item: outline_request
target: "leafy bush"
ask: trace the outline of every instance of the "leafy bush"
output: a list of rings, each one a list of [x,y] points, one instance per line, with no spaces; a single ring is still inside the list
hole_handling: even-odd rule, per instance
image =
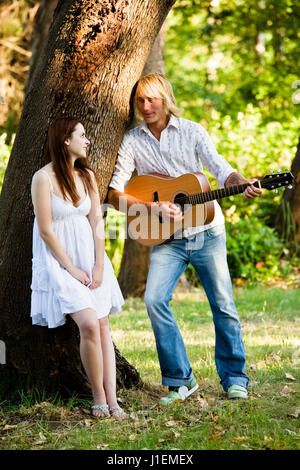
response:
[[[284,253],[288,254],[288,250],[274,229],[266,225],[255,216],[251,216],[240,219],[236,223],[232,224],[226,221],[227,247],[227,256],[230,273],[233,280],[238,280],[254,282],[258,280],[266,280],[288,275],[292,268],[291,263],[286,260],[281,263],[281,257]],[[193,267],[189,265],[186,271],[186,277],[191,284],[197,286],[199,282],[197,275]]]
[[[267,226],[255,217],[251,216],[244,219],[240,219],[237,223],[233,224],[226,222],[227,238],[228,262],[229,267],[232,277],[253,281],[261,279],[273,278],[282,275],[282,269],[280,263],[280,257],[284,249],[284,245],[273,228]]]

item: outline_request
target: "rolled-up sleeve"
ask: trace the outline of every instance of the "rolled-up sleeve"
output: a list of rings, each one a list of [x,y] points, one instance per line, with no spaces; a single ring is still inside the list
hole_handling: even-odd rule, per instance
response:
[[[124,193],[125,188],[128,183],[135,168],[135,163],[130,142],[130,137],[125,134],[120,146],[117,157],[114,172],[112,178],[108,186]]]
[[[225,181],[230,174],[237,171],[237,170],[232,167],[217,151],[210,137],[205,129],[200,125],[198,125],[198,129],[196,147],[196,152],[197,156],[203,165],[216,179],[220,188],[224,186]]]

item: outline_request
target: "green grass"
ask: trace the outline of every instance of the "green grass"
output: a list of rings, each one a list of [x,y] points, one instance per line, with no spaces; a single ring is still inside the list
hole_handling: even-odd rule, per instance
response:
[[[156,403],[166,389],[161,386],[160,373],[153,334],[143,302],[139,299],[127,299],[123,312],[111,317],[111,328],[113,339],[121,353],[139,370],[145,386],[140,389],[120,390],[118,394],[123,406],[132,415],[129,421],[118,423],[110,419],[96,420],[90,417],[88,403],[73,397],[66,403],[57,396],[51,398],[42,393],[20,394],[20,405],[13,406],[3,402],[0,412],[0,449],[50,449],[167,450],[171,449],[188,450],[239,450],[255,449],[295,450],[300,448],[300,430],[299,381],[300,345],[299,288],[254,286],[234,288],[234,295],[240,316],[247,355],[247,373],[251,378],[248,401],[229,401],[220,385],[214,362],[214,332],[210,308],[201,289],[195,289],[188,293],[177,290],[172,301],[172,307],[181,329],[193,369],[200,386],[198,391],[187,401],[173,406],[169,409],[163,409]]]

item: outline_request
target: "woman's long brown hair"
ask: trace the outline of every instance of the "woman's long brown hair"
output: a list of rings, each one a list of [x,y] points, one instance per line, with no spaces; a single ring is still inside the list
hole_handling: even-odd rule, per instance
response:
[[[46,151],[46,157],[50,163],[51,160],[58,183],[64,199],[68,196],[70,197],[74,206],[80,201],[80,197],[77,191],[74,179],[72,173],[72,160],[67,148],[65,141],[70,137],[76,126],[80,121],[75,118],[56,118],[51,124],[48,130],[47,144]],[[87,164],[86,158],[79,158],[75,161],[74,166],[78,171],[89,192],[93,191],[92,179],[89,170],[94,172]]]

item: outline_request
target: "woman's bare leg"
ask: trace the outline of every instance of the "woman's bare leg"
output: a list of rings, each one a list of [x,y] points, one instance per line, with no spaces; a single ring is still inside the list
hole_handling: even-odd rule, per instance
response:
[[[94,310],[90,309],[85,309],[70,315],[74,321],[75,321],[79,328],[80,334],[80,353],[82,362],[91,385],[93,397],[94,405],[106,405],[107,403],[105,391],[103,385],[103,376],[104,372],[103,365],[103,358],[101,344],[100,326]],[[93,416],[102,417],[107,414],[102,409],[93,409]]]
[[[109,320],[107,316],[99,320],[100,326],[100,332],[102,352],[103,362],[103,382],[106,395],[107,403],[110,407],[117,405],[116,388],[116,370],[115,353],[110,331]]]
[[[99,320],[100,326],[100,330],[101,342],[103,361],[103,382],[106,395],[107,402],[113,416],[118,419],[124,419],[129,417],[118,405],[116,393],[116,369],[115,352],[111,336],[108,316],[107,316]]]

